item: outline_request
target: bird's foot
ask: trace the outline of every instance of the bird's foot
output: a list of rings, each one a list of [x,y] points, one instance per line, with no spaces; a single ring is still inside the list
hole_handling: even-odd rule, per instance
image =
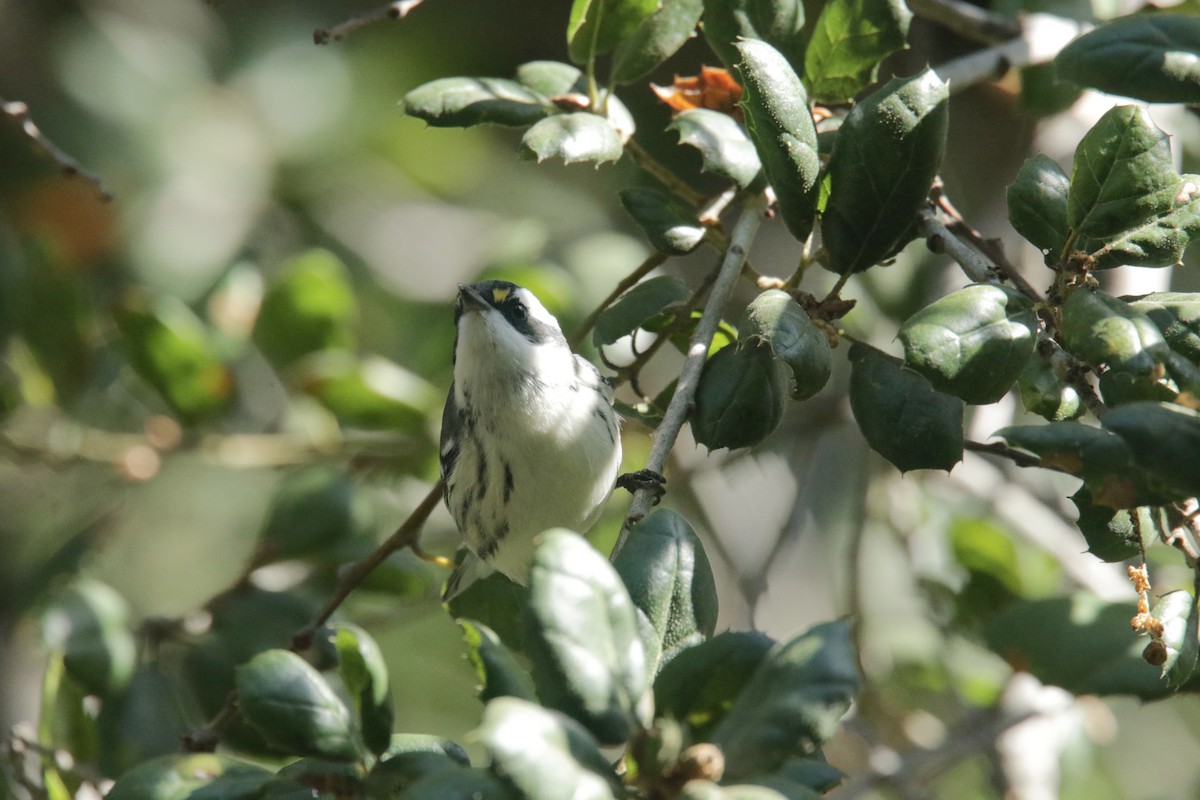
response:
[[[643,489],[649,491],[652,495],[652,505],[657,505],[666,492],[666,478],[658,472],[648,469],[643,469],[638,471],[624,474],[617,478],[616,487],[625,489],[632,494]]]

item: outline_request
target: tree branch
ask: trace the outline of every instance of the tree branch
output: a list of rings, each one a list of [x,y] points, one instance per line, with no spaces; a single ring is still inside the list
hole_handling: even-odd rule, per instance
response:
[[[646,468],[660,474],[664,471],[669,454],[692,407],[701,372],[713,337],[719,325],[724,308],[745,261],[750,246],[764,217],[763,201],[759,198],[747,203],[732,233],[729,247],[725,252],[719,273],[689,346],[685,362],[679,376],[675,392],[661,422],[654,432],[652,445]],[[639,489],[635,494],[612,553],[614,558],[622,548],[631,527],[643,518],[653,505],[654,495],[649,489]]]
[[[320,45],[327,44],[332,41],[341,41],[349,34],[369,25],[378,22],[403,18],[422,2],[422,0],[397,0],[353,17],[337,25],[326,28],[319,28],[314,31],[313,38],[315,44]]]
[[[56,164],[63,175],[69,177],[78,177],[92,184],[96,189],[102,201],[110,202],[113,196],[99,176],[83,167],[79,162],[56,145],[44,135],[29,114],[28,106],[22,101],[7,101],[0,97],[0,111],[20,128],[25,137],[32,143],[34,149],[45,154]]]
[[[1021,35],[1021,26],[1014,20],[991,12],[962,0],[908,0],[908,6],[914,14],[939,24],[964,38],[984,44],[994,44],[1008,40]]]
[[[993,455],[1008,459],[1018,466],[1023,467],[1035,467],[1041,465],[1041,459],[1036,456],[1017,450],[999,442],[989,443],[968,440],[964,442],[964,450]]]
[[[1020,36],[990,47],[941,64],[934,70],[941,79],[950,83],[950,92],[955,93],[979,83],[997,79],[1011,69],[1049,62],[1071,41],[1092,28],[1088,24],[1040,12],[1023,16]]]

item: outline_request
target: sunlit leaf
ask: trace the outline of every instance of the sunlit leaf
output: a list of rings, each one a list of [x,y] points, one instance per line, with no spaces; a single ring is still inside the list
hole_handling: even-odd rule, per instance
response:
[[[1200,18],[1182,14],[1140,14],[1114,20],[1078,38],[1062,50],[1055,59],[1059,75],[1078,84],[1095,88],[1107,93],[1128,96],[1154,103],[1200,103]]]
[[[837,104],[848,101],[874,80],[881,61],[904,46],[912,14],[902,0],[830,0],[822,9],[805,52],[804,79],[814,100]]]

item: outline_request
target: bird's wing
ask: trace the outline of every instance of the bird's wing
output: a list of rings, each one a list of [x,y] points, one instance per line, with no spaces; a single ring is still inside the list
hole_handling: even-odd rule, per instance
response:
[[[440,443],[440,460],[441,476],[444,482],[448,480],[453,471],[459,455],[459,447],[461,427],[462,423],[455,400],[455,390],[452,382],[444,408],[441,426]]]

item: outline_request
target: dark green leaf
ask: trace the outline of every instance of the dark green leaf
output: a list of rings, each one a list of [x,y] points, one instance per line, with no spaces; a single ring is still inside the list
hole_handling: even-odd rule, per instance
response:
[[[621,84],[634,82],[643,78],[669,58],[683,46],[693,34],[698,23],[703,9],[703,0],[661,0],[661,4],[653,14],[644,20],[632,34],[621,39],[614,50],[612,68],[612,77],[615,82]]]
[[[1132,307],[1150,318],[1160,330],[1171,348],[1194,363],[1200,364],[1200,293],[1185,293],[1163,292],[1150,294],[1136,299],[1128,298]]]
[[[1151,615],[1163,625],[1162,642],[1166,649],[1166,659],[1162,664],[1161,674],[1166,680],[1167,686],[1172,689],[1179,689],[1194,673],[1200,649],[1198,638],[1198,629],[1200,621],[1196,597],[1186,591],[1174,591],[1163,596],[1151,611]]]
[[[1081,488],[1070,498],[1078,512],[1077,525],[1088,544],[1088,552],[1105,562],[1119,562],[1139,555],[1143,550],[1143,533],[1148,541],[1157,537],[1156,526],[1157,510],[1146,507],[1118,510],[1094,504],[1087,486]]]
[[[1181,14],[1144,14],[1117,19],[1077,39],[1061,51],[1055,60],[1060,76],[1081,85],[1095,88],[1107,93],[1128,96],[1155,103],[1200,103],[1200,18]]]
[[[517,68],[516,77],[518,82],[530,90],[545,98],[554,98],[571,93],[586,93],[586,77],[578,68],[566,63],[543,60],[524,63]]]
[[[831,0],[822,8],[805,53],[805,81],[814,100],[830,103],[845,103],[875,80],[879,63],[892,53],[904,47],[912,14],[901,0]]]
[[[132,365],[139,376],[161,394],[168,404],[184,421],[193,422],[211,418],[226,408],[233,396],[234,388],[232,371],[222,362],[215,349],[209,331],[183,302],[170,295],[160,295],[152,299],[132,294],[114,314]]]
[[[552,111],[546,97],[512,80],[495,78],[454,77],[435,80],[410,91],[403,100],[405,113],[423,120],[434,127],[468,127],[484,123],[490,123],[509,126],[527,126],[544,118]]]
[[[530,598],[525,628],[526,650],[532,662],[535,687],[543,703],[580,721],[602,744],[624,743],[634,731],[648,722],[651,709],[645,650],[639,634],[634,608],[628,593],[612,565],[579,535],[562,529],[544,533],[535,555],[530,578]]]
[[[687,284],[679,278],[668,276],[659,276],[639,283],[625,293],[599,316],[593,329],[592,343],[598,347],[612,344],[622,337],[631,334],[645,323],[658,315],[669,305],[685,300],[689,294]]]
[[[367,775],[365,765],[360,762],[348,762],[309,757],[299,759],[284,766],[275,774],[277,778],[291,781],[300,786],[307,787],[312,800],[324,800],[324,795],[314,798],[312,788],[319,787],[322,792],[338,797],[360,797],[365,788]],[[274,797],[274,793],[264,795],[264,797]],[[304,800],[302,796],[296,800]]]
[[[611,800],[615,797],[616,783],[614,774],[588,731],[572,719],[516,698],[506,697],[491,701],[485,708],[482,723],[477,733],[493,762],[493,767],[515,786],[525,800]]]
[[[706,233],[705,227],[699,223],[696,210],[667,192],[651,187],[633,187],[622,190],[619,195],[622,205],[644,231],[653,247],[660,252],[670,255],[683,255],[690,252],[700,245]]]
[[[475,620],[487,625],[499,638],[507,648],[515,652],[524,652],[522,621],[529,599],[529,589],[510,580],[501,574],[493,573],[471,584],[467,589],[450,600],[448,606],[452,617]]]
[[[322,249],[313,249],[291,259],[281,267],[279,277],[265,295],[253,334],[256,344],[276,367],[286,367],[304,355],[324,349],[353,349],[356,340],[357,304],[345,266],[334,253]]]
[[[266,741],[281,753],[357,761],[362,756],[351,713],[321,675],[298,655],[289,651],[277,649],[261,653],[235,671],[239,708],[249,723],[256,728]]]
[[[1167,358],[1169,348],[1162,334],[1149,318],[1126,303],[1097,289],[1082,287],[1072,292],[1063,305],[1061,312],[1062,345],[1073,355],[1094,366],[1105,365],[1116,371],[1138,375],[1148,375]]]
[[[846,777],[842,771],[822,759],[812,758],[801,758],[788,760],[775,774],[819,792],[827,792],[839,784]]]
[[[680,143],[697,148],[702,158],[703,170],[728,178],[744,189],[754,181],[762,170],[762,165],[754,144],[740,125],[730,115],[707,109],[690,109],[677,114],[667,129],[680,133]]]
[[[137,647],[133,632],[130,609],[123,597],[105,583],[81,577],[59,594],[42,616],[43,639],[51,650],[61,653],[67,673],[90,693],[104,697],[124,688],[132,676],[136,665]]]
[[[441,752],[430,750],[417,750],[383,757],[367,775],[366,786],[367,795],[374,800],[401,800],[408,797],[412,786],[424,778],[443,772],[455,772],[469,766]]]
[[[799,78],[781,53],[766,42],[747,40],[735,44],[742,57],[738,67],[744,89],[742,103],[748,133],[757,150],[767,177],[775,193],[780,213],[790,232],[800,241],[805,241],[811,231],[815,217],[820,167],[815,130],[806,92]]]
[[[936,389],[956,396],[971,404],[987,404],[1000,400],[1017,379],[1034,352],[1038,322],[1032,303],[1017,291],[992,284],[974,284],[945,296],[910,317],[901,327],[898,335],[904,346],[907,364],[928,378]]]
[[[749,304],[739,324],[739,342],[749,342],[752,337],[758,337],[769,344],[774,355],[788,365],[792,373],[791,393],[793,398],[801,400],[810,398],[822,389],[829,379],[832,369],[832,355],[828,335],[813,323],[806,312],[784,291],[772,289],[761,294]]]
[[[690,420],[693,434],[697,442],[712,450],[723,448],[734,449],[756,445],[773,432],[781,420],[788,391],[788,377],[784,367],[773,355],[770,346],[761,340],[723,347],[707,361],[701,375]]]
[[[1007,196],[1009,219],[1015,229],[1032,244],[1056,258],[1061,255],[1069,234],[1067,208],[1070,179],[1054,160],[1044,155],[1039,154],[1025,161],[1014,183],[1008,187]]]
[[[1160,370],[1145,374],[1130,373],[1111,369],[1099,374],[1097,385],[1102,400],[1109,407],[1144,401],[1159,402],[1171,402],[1178,393],[1163,380]]]
[[[610,121],[595,114],[584,112],[553,115],[533,125],[524,135],[521,142],[521,152],[524,157],[535,159],[540,162],[550,158],[559,158],[566,164],[588,161],[598,164],[620,160],[623,150],[621,135]]]
[[[1174,198],[1179,193],[1182,183],[1172,164],[1168,137],[1153,123],[1146,109],[1136,106],[1118,106],[1106,113],[1087,133],[1076,150],[1068,200],[1068,222],[1076,233],[1102,243],[1117,237],[1174,208]],[[1092,252],[1096,247],[1088,245],[1082,249]]]
[[[456,766],[450,769],[440,770],[423,776],[408,787],[402,795],[392,795],[399,800],[450,800],[516,800],[514,794],[502,783],[485,770]]]
[[[1156,671],[1142,659],[1141,652],[1146,642],[1130,632],[1131,602],[1107,603],[1093,596],[1081,593],[1069,598],[1018,601],[1002,608],[985,622],[984,635],[988,646],[1011,664],[1031,673],[1043,682],[1062,687],[1075,694],[1127,694],[1146,699],[1162,698],[1170,691]]]
[[[661,0],[573,0],[567,31],[569,53],[572,60],[581,64],[589,62],[596,56],[609,52],[623,40],[633,35],[640,25],[658,9]]]
[[[957,398],[938,392],[925,377],[903,366],[902,362],[868,345],[856,343],[850,348],[849,357],[852,364],[850,398],[853,414],[864,437],[872,448],[903,472],[913,469],[950,469],[963,458],[963,402]]]
[[[1200,413],[1172,404],[1143,402],[1124,405],[1107,413],[1101,421],[1104,428],[1118,435],[1132,454],[1134,462],[1153,481],[1156,488],[1173,500],[1180,500],[1200,495]]]
[[[838,274],[861,271],[888,257],[913,236],[915,217],[925,202],[943,157],[948,123],[948,88],[932,70],[927,70],[912,78],[894,79],[854,107],[839,130],[827,172],[832,185],[821,225],[825,244],[830,256],[829,268]]]
[[[106,795],[111,800],[176,800],[195,796],[195,792],[218,781],[238,782],[246,791],[242,793],[231,792],[227,794],[221,791],[208,795],[209,799],[222,798],[231,800],[235,797],[256,797],[255,787],[260,788],[274,777],[272,773],[262,767],[227,756],[208,753],[167,755],[148,761],[121,775]]]
[[[96,724],[101,749],[98,764],[105,774],[114,775],[151,758],[178,752],[181,737],[195,726],[196,719],[180,700],[187,692],[176,671],[156,661],[139,664],[123,691],[105,697]],[[86,757],[86,751],[71,748],[76,758]],[[56,745],[66,747],[70,744],[55,736]]]
[[[1078,392],[1060,379],[1046,358],[1035,357],[1029,359],[1018,379],[1018,387],[1022,403],[1027,410],[1051,421],[1062,421],[1074,419],[1083,414],[1085,409]]]
[[[378,355],[372,355],[361,358],[343,351],[327,351],[315,354],[296,367],[295,381],[304,393],[313,397],[336,415],[340,422],[351,427],[392,431],[420,429],[425,423],[427,415],[443,401],[438,393],[421,377]]]
[[[810,756],[830,737],[858,691],[858,669],[850,638],[850,622],[836,621],[815,626],[799,636],[774,648],[758,668],[714,733],[713,742],[722,748],[726,759],[726,779],[774,770],[793,756]]]
[[[1096,262],[1097,270],[1125,265],[1151,267],[1173,266],[1179,262],[1192,238],[1200,232],[1200,175],[1184,175],[1179,179],[1177,190],[1169,200],[1161,196],[1156,197],[1155,214],[1136,226],[1104,242],[1102,246],[1097,247],[1095,242],[1088,242],[1088,250]]]
[[[333,642],[338,652],[338,671],[348,691],[359,717],[363,740],[369,749],[376,754],[383,753],[390,745],[394,716],[387,667],[377,643],[364,629],[349,623],[338,623],[333,629]]]
[[[0,340],[7,341],[10,324],[5,317],[11,315],[15,324],[11,326],[21,337],[53,384],[54,390],[61,400],[70,401],[85,387],[94,358],[92,352],[96,312],[89,296],[89,287],[76,271],[78,267],[67,262],[57,241],[39,237],[26,242],[23,254],[3,254],[5,275],[0,276]]]
[[[665,665],[655,680],[654,689],[658,714],[687,723],[697,741],[707,741],[715,727],[724,719],[735,700],[775,643],[771,638],[760,632],[746,631],[722,633],[702,643],[681,651],[671,662]]]
[[[260,547],[264,553],[279,559],[295,558],[308,555],[343,537],[348,537],[367,526],[369,510],[361,500],[357,500],[354,483],[343,470],[329,466],[317,466],[286,474],[277,488],[259,535]]]
[[[1053,61],[1023,67],[1020,71],[1020,104],[1022,109],[1033,116],[1042,118],[1052,116],[1068,110],[1078,101],[1083,92],[1082,88],[1074,83],[1060,78]]]
[[[408,753],[424,753],[428,752],[445,755],[464,766],[469,766],[471,762],[469,756],[462,746],[451,740],[443,737],[427,734],[416,734],[407,733],[393,735],[387,751],[381,756],[381,761]]]
[[[627,541],[613,562],[634,603],[647,653],[648,672],[651,677],[680,652],[710,637],[715,629],[718,607],[715,580],[702,544],[684,517],[669,509],[657,509],[634,526]]]
[[[703,33],[710,46],[728,68],[733,69],[743,60],[735,45],[740,40],[759,40],[769,43],[782,53],[792,65],[803,65],[806,38],[804,34],[805,12],[802,0],[704,0]]]
[[[472,620],[458,619],[458,624],[462,628],[468,648],[468,655],[480,684],[479,696],[485,703],[497,697],[511,696],[530,701],[536,701],[535,691],[530,677],[493,631],[484,624]]]

